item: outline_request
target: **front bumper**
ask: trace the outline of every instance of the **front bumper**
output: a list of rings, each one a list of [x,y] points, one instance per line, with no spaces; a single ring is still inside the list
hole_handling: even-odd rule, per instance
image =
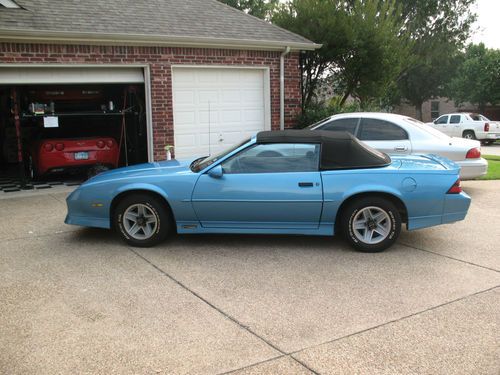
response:
[[[109,204],[100,199],[95,198],[87,193],[80,187],[71,193],[66,200],[68,214],[65,219],[66,224],[109,229],[111,227],[109,213]]]

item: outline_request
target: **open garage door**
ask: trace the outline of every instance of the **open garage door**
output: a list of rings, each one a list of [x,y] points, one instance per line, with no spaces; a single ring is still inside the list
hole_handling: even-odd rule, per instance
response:
[[[82,179],[106,169],[147,162],[149,157],[149,133],[147,103],[148,91],[145,86],[144,67],[91,67],[43,66],[0,66],[0,172],[15,179],[20,179],[22,184],[32,181],[54,181],[79,175]]]
[[[267,69],[173,67],[173,101],[175,158],[214,154],[260,131],[270,129],[269,79]]]
[[[43,84],[95,84],[118,83],[144,83],[143,69],[139,68],[113,68],[109,67],[95,68],[65,67],[1,67],[0,70],[0,85],[20,85]]]

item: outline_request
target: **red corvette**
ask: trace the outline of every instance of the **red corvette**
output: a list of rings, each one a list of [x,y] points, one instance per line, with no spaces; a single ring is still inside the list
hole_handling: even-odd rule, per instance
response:
[[[56,139],[46,139],[34,142],[30,148],[30,154],[28,157],[28,167],[30,176],[33,178],[49,173],[63,172],[76,169],[89,168],[95,166],[102,166],[106,168],[116,168],[119,161],[119,150],[117,142],[113,138],[107,137],[94,137],[92,138]]]

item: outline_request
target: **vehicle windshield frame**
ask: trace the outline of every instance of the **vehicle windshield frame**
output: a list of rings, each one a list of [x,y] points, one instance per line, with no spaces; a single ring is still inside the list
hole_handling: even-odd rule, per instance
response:
[[[248,138],[243,141],[236,144],[216,154],[205,157],[203,157],[196,159],[191,163],[190,168],[192,172],[198,173],[203,171],[217,163],[224,160],[238,150],[247,144],[250,145],[250,143],[253,138]]]

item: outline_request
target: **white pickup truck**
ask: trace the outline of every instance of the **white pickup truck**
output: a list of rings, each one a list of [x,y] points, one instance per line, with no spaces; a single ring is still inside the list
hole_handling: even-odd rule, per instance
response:
[[[484,144],[489,144],[500,138],[500,122],[491,121],[482,115],[473,113],[453,113],[440,116],[433,122],[427,124],[451,137],[461,137],[469,139],[475,139],[479,140]]]

